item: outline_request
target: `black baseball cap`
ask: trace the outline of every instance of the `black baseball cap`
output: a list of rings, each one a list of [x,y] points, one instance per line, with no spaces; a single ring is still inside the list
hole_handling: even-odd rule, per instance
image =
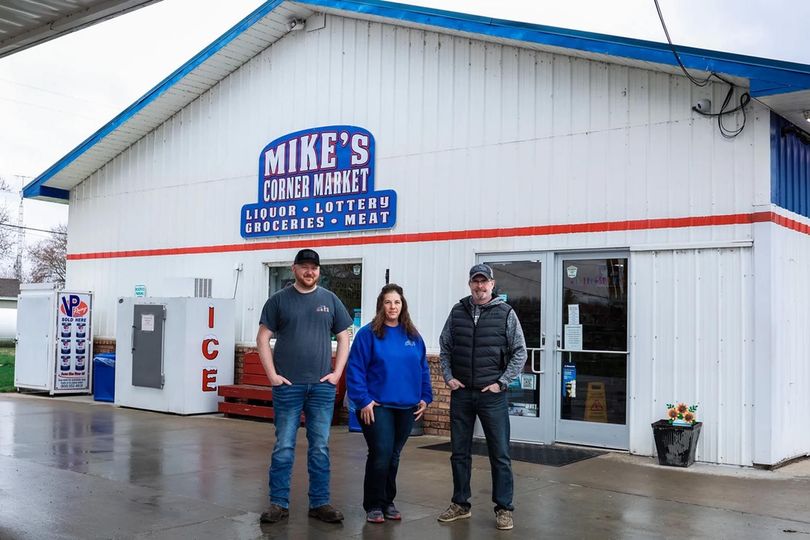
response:
[[[490,280],[494,279],[493,275],[493,271],[491,267],[485,264],[477,264],[471,268],[469,273],[470,279],[474,278],[477,275],[481,275]]]
[[[294,260],[294,264],[312,263],[320,267],[320,262],[318,253],[311,249],[301,249],[297,254]]]

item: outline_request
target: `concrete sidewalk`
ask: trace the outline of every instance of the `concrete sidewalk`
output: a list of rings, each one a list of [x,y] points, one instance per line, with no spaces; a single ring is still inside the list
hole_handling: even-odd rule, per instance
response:
[[[490,498],[489,460],[474,456],[472,519],[440,525],[435,517],[448,506],[452,488],[449,454],[420,448],[446,439],[425,436],[410,438],[400,466],[398,503],[404,521],[374,525],[366,523],[361,501],[366,448],[362,436],[335,427],[331,438],[333,503],[347,515],[342,525],[328,525],[307,517],[306,443],[302,430],[297,451],[290,518],[285,524],[259,525],[258,517],[267,505],[267,468],[273,441],[273,424],[210,416],[184,417],[114,407],[85,398],[73,399],[0,394],[0,539],[87,539],[94,538],[191,539],[316,538],[474,539],[507,538],[806,538],[810,533],[810,467],[804,462],[772,472],[697,464],[685,470],[657,466],[652,459],[612,453],[559,468],[515,462],[515,528],[511,531],[496,531]]]

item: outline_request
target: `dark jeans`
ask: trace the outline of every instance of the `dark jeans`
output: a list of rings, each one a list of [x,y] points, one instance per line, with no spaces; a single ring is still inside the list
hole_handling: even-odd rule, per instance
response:
[[[374,408],[375,421],[370,425],[364,424],[360,418],[360,410],[356,411],[368,448],[368,454],[365,471],[363,507],[367,512],[374,509],[384,510],[388,505],[393,503],[396,493],[396,479],[401,452],[410,434],[414,421],[415,408],[401,409],[378,406]]]
[[[502,509],[513,510],[513,479],[509,449],[510,429],[506,393],[481,392],[477,389],[461,388],[451,392],[450,418],[451,422],[451,463],[454,487],[452,502],[466,508],[470,507],[471,454],[474,426],[476,415],[480,420],[485,434],[492,474],[492,498],[496,510]]]

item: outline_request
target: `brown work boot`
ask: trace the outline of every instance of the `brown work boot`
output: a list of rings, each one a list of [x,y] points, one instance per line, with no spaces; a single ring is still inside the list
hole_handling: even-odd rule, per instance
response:
[[[471,518],[471,512],[470,508],[466,508],[455,503],[451,503],[451,505],[437,518],[439,522],[452,522],[461,519]]]
[[[261,514],[260,522],[265,523],[275,523],[283,519],[288,517],[289,513],[288,509],[280,506],[276,504],[270,504],[267,510]]]
[[[504,509],[496,510],[496,528],[500,530],[509,530],[513,528],[513,520],[512,511]]]
[[[340,523],[344,518],[342,513],[329,504],[309,509],[309,516],[328,523]]]

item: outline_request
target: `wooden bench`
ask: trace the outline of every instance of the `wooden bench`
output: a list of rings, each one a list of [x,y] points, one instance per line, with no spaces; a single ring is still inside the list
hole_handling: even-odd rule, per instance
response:
[[[219,385],[217,394],[225,399],[218,404],[218,411],[228,416],[241,417],[250,417],[271,420],[275,417],[272,405],[272,387],[256,352],[249,352],[244,355],[243,364],[243,372],[241,378],[241,384],[227,385]],[[345,372],[337,385],[336,391],[335,410],[333,416],[333,425],[335,424],[340,409],[343,405],[345,390]]]

